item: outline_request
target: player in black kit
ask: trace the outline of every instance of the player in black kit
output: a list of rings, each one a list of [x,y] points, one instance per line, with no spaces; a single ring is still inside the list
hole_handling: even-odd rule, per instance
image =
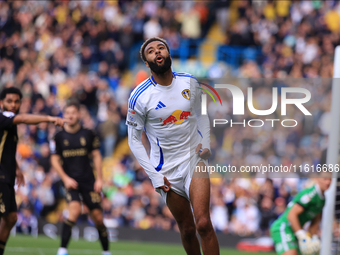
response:
[[[2,112],[0,115],[0,255],[4,253],[5,246],[9,236],[10,231],[17,221],[17,207],[15,197],[14,185],[16,179],[18,186],[25,185],[24,177],[16,161],[16,150],[18,138],[17,131],[17,124],[38,124],[42,122],[50,122],[61,126],[65,123],[61,118],[48,116],[43,116],[27,114],[18,114],[20,108],[22,96],[20,90],[14,87],[12,87],[3,89],[0,95],[0,104]]]
[[[79,104],[75,102],[71,102],[64,108],[64,117],[67,121],[63,130],[57,133],[51,143],[51,151],[52,155],[51,160],[53,166],[59,174],[64,184],[66,191],[66,198],[68,202],[68,206],[69,214],[68,219],[64,221],[61,236],[61,245],[58,251],[57,255],[68,255],[67,246],[71,236],[71,231],[77,220],[81,211],[81,201],[90,209],[90,215],[94,222],[98,231],[103,250],[103,255],[110,255],[108,239],[106,227],[103,223],[103,216],[101,206],[101,198],[100,194],[102,187],[102,158],[99,150],[100,144],[99,139],[93,131],[82,127],[80,123],[80,117]],[[97,174],[97,180],[94,176],[91,161],[92,161]]]

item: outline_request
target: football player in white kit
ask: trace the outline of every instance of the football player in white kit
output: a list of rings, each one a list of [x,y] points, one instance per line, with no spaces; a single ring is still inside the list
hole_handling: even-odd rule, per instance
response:
[[[129,145],[133,153],[150,178],[154,187],[162,196],[178,224],[180,230],[182,242],[186,253],[192,255],[201,255],[200,245],[196,234],[196,230],[201,238],[202,249],[204,255],[219,255],[218,241],[211,222],[209,210],[210,198],[210,183],[209,174],[195,171],[196,166],[202,168],[208,165],[207,160],[210,155],[210,129],[209,120],[206,115],[201,115],[201,92],[200,85],[195,77],[186,73],[176,73],[171,71],[171,60],[169,46],[163,38],[154,37],[145,41],[141,48],[140,54],[147,67],[151,70],[152,76],[137,86],[131,93],[128,104],[129,108],[127,118]],[[141,140],[143,130],[145,131],[151,146],[150,160]]]

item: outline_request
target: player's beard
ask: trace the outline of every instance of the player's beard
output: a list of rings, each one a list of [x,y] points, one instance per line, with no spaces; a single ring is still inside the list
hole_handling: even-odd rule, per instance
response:
[[[163,74],[171,68],[172,61],[171,60],[170,56],[166,57],[168,58],[164,58],[164,62],[163,65],[159,65],[155,62],[147,61],[148,64],[151,70],[156,74]]]
[[[3,112],[7,112],[5,111],[10,112],[12,111],[9,110],[3,105]],[[20,109],[19,109],[15,112],[16,116],[18,114]]]
[[[79,119],[78,118],[71,123],[69,121],[68,125],[72,128],[76,127],[77,125],[81,124]]]

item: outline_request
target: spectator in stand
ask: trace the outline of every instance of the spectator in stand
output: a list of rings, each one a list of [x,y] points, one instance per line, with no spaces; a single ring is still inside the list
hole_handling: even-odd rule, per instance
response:
[[[269,197],[264,197],[261,202],[259,210],[261,216],[259,225],[260,235],[263,236],[263,235],[268,236],[269,234],[269,227],[273,222],[276,218],[276,215],[274,211],[274,208],[272,199]]]
[[[301,78],[323,78],[310,89],[313,96],[311,103],[312,119],[304,119],[296,109],[288,113],[301,119],[302,124],[292,129],[275,128],[270,130],[264,130],[221,128],[212,138],[210,163],[237,166],[270,163],[274,165],[315,165],[319,163],[319,155],[327,143],[329,128],[331,88],[330,82],[333,72],[334,47],[340,44],[339,1],[215,1],[206,4],[188,2],[160,1],[119,1],[78,1],[61,2],[17,1],[0,1],[0,88],[14,86],[20,88],[23,94],[21,113],[38,113],[59,116],[68,99],[77,97],[84,106],[81,111],[83,125],[90,128],[97,127],[104,143],[103,155],[107,156],[105,168],[108,178],[105,193],[105,217],[116,226],[126,225],[143,228],[178,229],[162,203],[157,203],[147,176],[130,153],[123,148],[127,133],[125,123],[127,109],[126,101],[131,88],[150,76],[142,70],[133,78],[136,71],[130,70],[129,55],[140,40],[157,35],[164,36],[173,50],[179,48],[183,39],[195,40],[204,36],[217,15],[226,44],[234,46],[254,46],[261,51],[261,56],[240,63],[229,75],[243,80],[246,84],[239,84],[241,88],[249,85],[253,87],[254,108],[270,109],[271,86],[280,88],[301,86]],[[271,176],[262,176],[255,180],[236,178],[221,178],[221,183],[215,185],[211,206],[212,215],[225,220],[215,223],[216,230],[244,235],[260,231],[265,234],[274,212],[276,218],[283,212],[292,197],[309,183],[292,175],[293,178],[265,180]],[[23,208],[27,202],[27,196],[33,208],[33,216],[59,216],[60,212],[53,211],[64,195],[48,162],[49,155],[46,145],[56,130],[51,125],[35,127],[18,126],[18,161],[26,179],[27,187],[19,189],[18,196]],[[223,109],[209,105],[209,118],[221,118],[231,114],[232,105],[230,96],[221,93]],[[250,78],[276,79],[275,83],[264,84]],[[233,68],[229,66],[224,69],[212,68],[213,72],[222,75]],[[119,147],[115,160],[111,161],[115,146]],[[253,223],[245,227],[244,218]],[[31,217],[26,210],[25,220]],[[213,63],[215,67],[225,63]]]

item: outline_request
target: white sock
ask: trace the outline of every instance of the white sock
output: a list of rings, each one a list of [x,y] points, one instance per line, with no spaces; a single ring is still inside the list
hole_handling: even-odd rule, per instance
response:
[[[66,248],[62,247],[61,246],[58,250],[58,251],[57,255],[61,255],[68,254],[68,252]]]
[[[104,251],[103,250],[102,255],[111,255],[111,252],[109,251]]]

